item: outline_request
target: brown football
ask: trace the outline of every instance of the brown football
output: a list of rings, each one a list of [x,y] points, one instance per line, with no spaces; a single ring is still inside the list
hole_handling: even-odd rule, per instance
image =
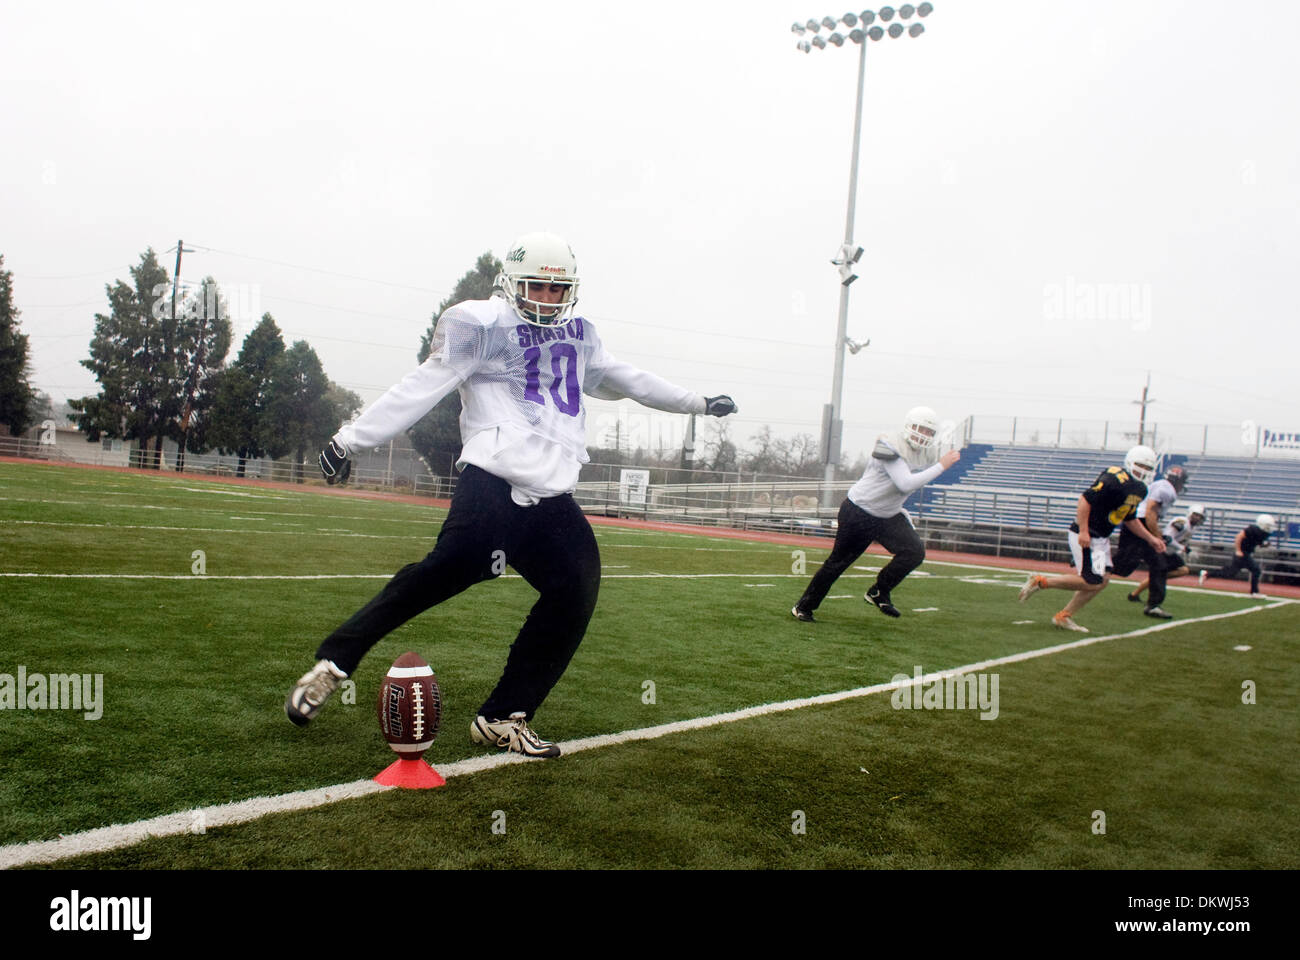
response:
[[[439,731],[442,707],[440,690],[433,669],[417,654],[408,651],[394,661],[380,687],[377,705],[377,712],[382,733],[389,744],[401,757],[411,759],[419,757],[431,746]]]

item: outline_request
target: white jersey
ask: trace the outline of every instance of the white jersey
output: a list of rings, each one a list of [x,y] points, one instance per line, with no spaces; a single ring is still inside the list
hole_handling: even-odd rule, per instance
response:
[[[1172,507],[1177,497],[1177,492],[1168,480],[1161,478],[1150,484],[1146,498],[1139,504],[1136,515],[1140,519],[1145,519],[1150,504],[1155,503],[1158,508],[1160,517],[1168,517],[1172,511]]]
[[[511,483],[513,500],[522,505],[575,490],[581,465],[587,462],[584,393],[603,399],[631,398],[649,407],[672,412],[703,414],[707,405],[703,396],[675,386],[655,375],[614,359],[604,348],[592,323],[580,317],[550,328],[523,323],[507,300],[495,295],[487,300],[463,302],[447,309],[438,320],[428,359],[341,429],[335,438],[350,451],[377,446],[411,427],[455,388],[462,400],[460,427],[463,449],[458,468],[470,463]]]
[[[863,475],[848,491],[848,499],[872,516],[887,519],[900,513],[908,496],[939,475],[945,468],[935,461],[935,448],[917,452],[907,445],[899,434],[880,436],[873,450],[869,464]]]
[[[1193,529],[1188,517],[1177,517],[1170,520],[1165,526],[1164,535],[1178,552],[1186,553],[1189,547]]]

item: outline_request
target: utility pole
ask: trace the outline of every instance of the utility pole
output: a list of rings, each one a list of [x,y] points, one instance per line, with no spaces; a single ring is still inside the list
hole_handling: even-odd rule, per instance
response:
[[[176,471],[183,472],[189,428],[193,407],[193,398],[197,383],[198,370],[203,361],[207,316],[207,291],[204,287],[198,344],[193,365],[186,383],[185,404],[181,423],[182,435],[178,448]],[[174,275],[170,318],[173,324],[177,323],[177,299],[183,249],[183,240],[178,240],[176,264]],[[214,296],[214,304],[218,299]]]
[[[173,286],[171,300],[171,306],[170,319],[175,323],[177,312],[177,305],[178,287],[181,270],[181,266],[183,250],[183,240],[178,240],[176,248],[176,260],[173,279]]]
[[[1145,445],[1145,426],[1147,406],[1157,401],[1149,397],[1150,379],[1150,373],[1148,370],[1146,382],[1143,388],[1141,399],[1131,402],[1140,405],[1140,416],[1138,442],[1139,445]]]
[[[696,458],[695,442],[696,415],[692,414],[688,417],[686,432],[681,453],[681,467],[685,470],[694,470]]]

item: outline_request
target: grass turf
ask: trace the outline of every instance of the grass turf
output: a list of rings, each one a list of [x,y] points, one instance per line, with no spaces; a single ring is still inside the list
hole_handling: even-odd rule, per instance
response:
[[[999,666],[999,717],[985,722],[975,711],[893,709],[889,693],[456,778],[440,791],[399,791],[60,862],[60,868],[388,867],[399,844],[411,866],[568,868],[1061,867],[1296,867],[1299,831],[1286,809],[1300,782],[1292,756],[1300,666],[1293,642],[1300,614],[1289,604],[1234,618],[1192,624]],[[0,845],[225,802],[368,778],[392,760],[374,721],[372,696],[387,665],[406,648],[419,651],[437,670],[445,698],[444,732],[427,757],[436,766],[481,753],[464,734],[535,594],[517,577],[481,584],[382,640],[356,673],[355,687],[303,731],[286,723],[280,704],[322,636],[381,587],[387,575],[429,549],[443,513],[429,506],[64,468],[0,463],[0,572],[47,575],[0,578],[6,599],[2,672],[103,674],[103,718],[90,722],[67,710],[0,711]],[[793,574],[794,548],[707,536],[598,527],[606,580],[586,641],[535,723],[544,736],[564,741],[889,681],[894,674],[959,666],[1078,639],[1046,625],[1063,593],[1014,603],[1021,575],[929,564],[894,594],[904,619],[887,620],[859,599],[872,574],[857,568],[837,583],[814,624],[795,623],[787,611],[826,550],[807,549],[808,573]],[[1097,636],[1152,626],[1114,585],[1078,616]],[[1165,606],[1184,620],[1252,606],[1239,595],[1175,591]],[[1242,703],[1244,681],[1253,682],[1258,703]],[[219,579],[327,575],[342,579]],[[200,550],[208,577],[193,575]],[[111,574],[70,580],[48,574]]]

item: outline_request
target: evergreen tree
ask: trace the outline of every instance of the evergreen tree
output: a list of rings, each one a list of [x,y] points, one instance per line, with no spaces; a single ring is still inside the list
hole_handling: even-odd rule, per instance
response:
[[[440,403],[410,429],[409,434],[413,447],[435,475],[443,476],[453,472],[453,466],[461,451],[459,420],[461,409],[459,394],[454,392]],[[429,355],[438,317],[448,308],[463,301],[487,299],[491,294],[495,280],[503,265],[488,251],[478,258],[474,267],[460,278],[450,296],[440,303],[428,329],[423,335],[417,357],[419,363],[423,363]]]
[[[260,442],[270,456],[277,458],[293,454],[293,482],[302,482],[302,464],[308,452],[323,449],[341,422],[337,389],[327,378],[317,354],[305,341],[296,341],[274,364],[266,393],[266,407],[259,435]]]
[[[169,277],[151,248],[141,255],[140,265],[131,268],[132,285],[119,281],[106,287],[110,308],[109,314],[96,314],[95,333],[90,345],[90,358],[81,362],[96,375],[101,387],[100,395],[70,401],[74,419],[92,442],[102,436],[137,441],[144,452],[153,441],[153,457],[142,458],[142,465],[159,466],[163,439],[169,437],[180,442],[184,437],[186,412],[192,417],[196,399],[206,403],[206,379],[223,364],[231,339],[230,321],[224,316],[215,282],[207,278],[196,293],[187,297],[172,315]]]
[[[34,423],[36,398],[28,379],[29,359],[27,335],[20,332],[19,313],[13,302],[13,274],[3,268],[3,255],[0,255],[0,425],[5,425],[12,436],[20,436]]]
[[[236,473],[240,478],[245,475],[247,460],[266,456],[262,439],[265,434],[262,423],[267,414],[268,392],[273,371],[285,352],[283,337],[271,314],[267,313],[245,339],[237,359],[218,376],[213,388],[214,399],[206,441],[224,454],[236,454],[239,458]]]
[[[181,369],[184,379],[178,441],[179,451],[177,470],[183,469],[186,450],[200,453],[206,451],[211,445],[207,438],[210,424],[210,413],[215,400],[215,385],[233,338],[233,332],[225,300],[214,278],[208,276],[185,299],[178,323],[177,349],[181,354]]]

